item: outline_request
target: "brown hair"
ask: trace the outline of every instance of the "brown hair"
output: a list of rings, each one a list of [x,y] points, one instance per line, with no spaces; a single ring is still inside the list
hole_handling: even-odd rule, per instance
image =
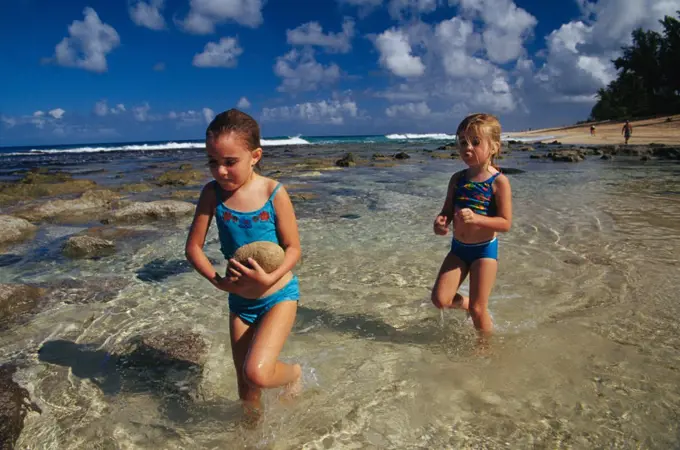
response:
[[[476,113],[468,116],[460,123],[455,134],[458,138],[470,130],[484,138],[488,139],[493,147],[495,148],[495,152],[491,156],[491,160],[490,165],[498,170],[496,163],[496,156],[500,154],[501,148],[501,126],[497,117],[490,114],[480,113]]]
[[[206,130],[206,139],[216,139],[225,134],[236,133],[245,145],[251,152],[261,148],[260,137],[260,129],[258,123],[249,115],[237,109],[230,109],[219,114],[211,121]],[[260,162],[258,162],[254,168],[260,170]]]

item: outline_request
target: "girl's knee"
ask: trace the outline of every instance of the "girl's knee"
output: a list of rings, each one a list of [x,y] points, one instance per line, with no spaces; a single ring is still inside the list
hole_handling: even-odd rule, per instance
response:
[[[273,372],[268,366],[260,364],[246,364],[243,372],[245,380],[249,386],[260,389],[268,387],[273,374]]]
[[[442,299],[440,295],[433,291],[431,297],[431,301],[434,306],[439,309],[442,309],[446,307],[446,303],[445,303],[444,299]]]

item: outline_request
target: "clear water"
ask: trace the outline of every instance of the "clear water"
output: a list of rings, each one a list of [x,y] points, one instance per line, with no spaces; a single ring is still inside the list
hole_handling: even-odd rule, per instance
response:
[[[17,448],[166,448],[352,449],[357,448],[677,448],[680,442],[680,306],[678,302],[680,235],[680,166],[674,163],[588,162],[573,164],[533,163],[521,156],[505,162],[527,169],[527,173],[511,176],[515,219],[511,232],[500,237],[500,270],[490,305],[497,331],[489,353],[476,350],[473,327],[463,313],[449,310],[442,315],[429,302],[430,288],[450,241],[431,232],[432,217],[440,210],[449,176],[462,167],[460,161],[423,159],[389,168],[361,168],[288,177],[281,181],[307,184],[319,197],[297,205],[304,260],[295,272],[300,276],[302,296],[296,325],[282,356],[300,362],[314,377],[297,403],[282,406],[273,391],[266,394],[266,414],[261,426],[253,430],[242,427],[230,351],[226,298],[195,273],[181,269],[157,282],[144,277],[144,269],[157,262],[180,267],[189,219],[173,225],[153,226],[143,245],[123,246],[115,256],[97,261],[57,261],[54,241],[81,228],[66,226],[49,226],[33,243],[12,249],[22,259],[1,269],[0,282],[37,283],[76,279],[81,289],[63,289],[64,295],[22,325],[0,333],[0,361],[19,357],[23,362],[17,376],[44,412],[29,414]],[[132,336],[180,328],[200,333],[210,346],[201,379],[182,397],[129,372],[117,374],[88,369],[86,358],[98,352],[118,352]],[[36,353],[43,343],[60,339],[81,345],[81,358],[64,365],[42,362]],[[214,228],[205,247],[210,258],[221,260]],[[182,377],[168,372],[164,382],[181,386]],[[100,293],[106,301],[81,301]],[[117,389],[106,388],[115,376]]]

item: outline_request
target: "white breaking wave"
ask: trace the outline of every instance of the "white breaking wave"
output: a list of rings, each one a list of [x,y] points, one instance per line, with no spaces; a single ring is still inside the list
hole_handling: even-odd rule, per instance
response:
[[[407,134],[392,134],[384,136],[388,139],[396,140],[417,139],[444,140],[455,140],[455,135],[451,135],[443,133],[417,134],[405,133]]]
[[[544,136],[524,137],[514,137],[511,135],[502,135],[501,140],[504,141],[514,140],[515,141],[528,143],[531,142],[554,140],[556,136],[548,135]]]
[[[191,149],[200,149],[205,148],[205,142],[168,142],[161,144],[141,144],[117,146],[83,147],[46,149],[33,149],[22,152],[7,153],[2,156],[19,156],[49,154],[66,154],[89,153],[112,152],[137,151],[151,151],[168,150]],[[311,143],[299,137],[293,137],[285,139],[261,139],[261,146],[303,145]]]
[[[261,146],[273,146],[294,145],[307,145],[311,143],[299,137],[290,137],[286,139],[261,139]]]

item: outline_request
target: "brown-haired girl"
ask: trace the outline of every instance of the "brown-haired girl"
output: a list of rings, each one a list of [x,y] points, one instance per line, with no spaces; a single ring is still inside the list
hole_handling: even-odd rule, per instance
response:
[[[298,279],[291,272],[300,258],[301,252],[298,230],[294,209],[288,194],[281,184],[258,174],[255,169],[262,157],[259,126],[252,117],[234,108],[216,116],[206,130],[206,146],[209,168],[214,179],[202,189],[186,244],[186,256],[196,270],[216,287],[229,293],[231,347],[236,371],[240,398],[249,406],[248,411],[259,411],[261,389],[285,386],[290,395],[300,389],[301,367],[297,364],[287,364],[277,360],[294,323],[299,295]],[[280,245],[285,251],[284,263],[268,274],[251,257],[248,268],[231,257],[240,246],[256,241],[269,241]],[[216,219],[222,252],[229,263],[229,272],[223,278],[215,269],[202,250],[213,215]]]

